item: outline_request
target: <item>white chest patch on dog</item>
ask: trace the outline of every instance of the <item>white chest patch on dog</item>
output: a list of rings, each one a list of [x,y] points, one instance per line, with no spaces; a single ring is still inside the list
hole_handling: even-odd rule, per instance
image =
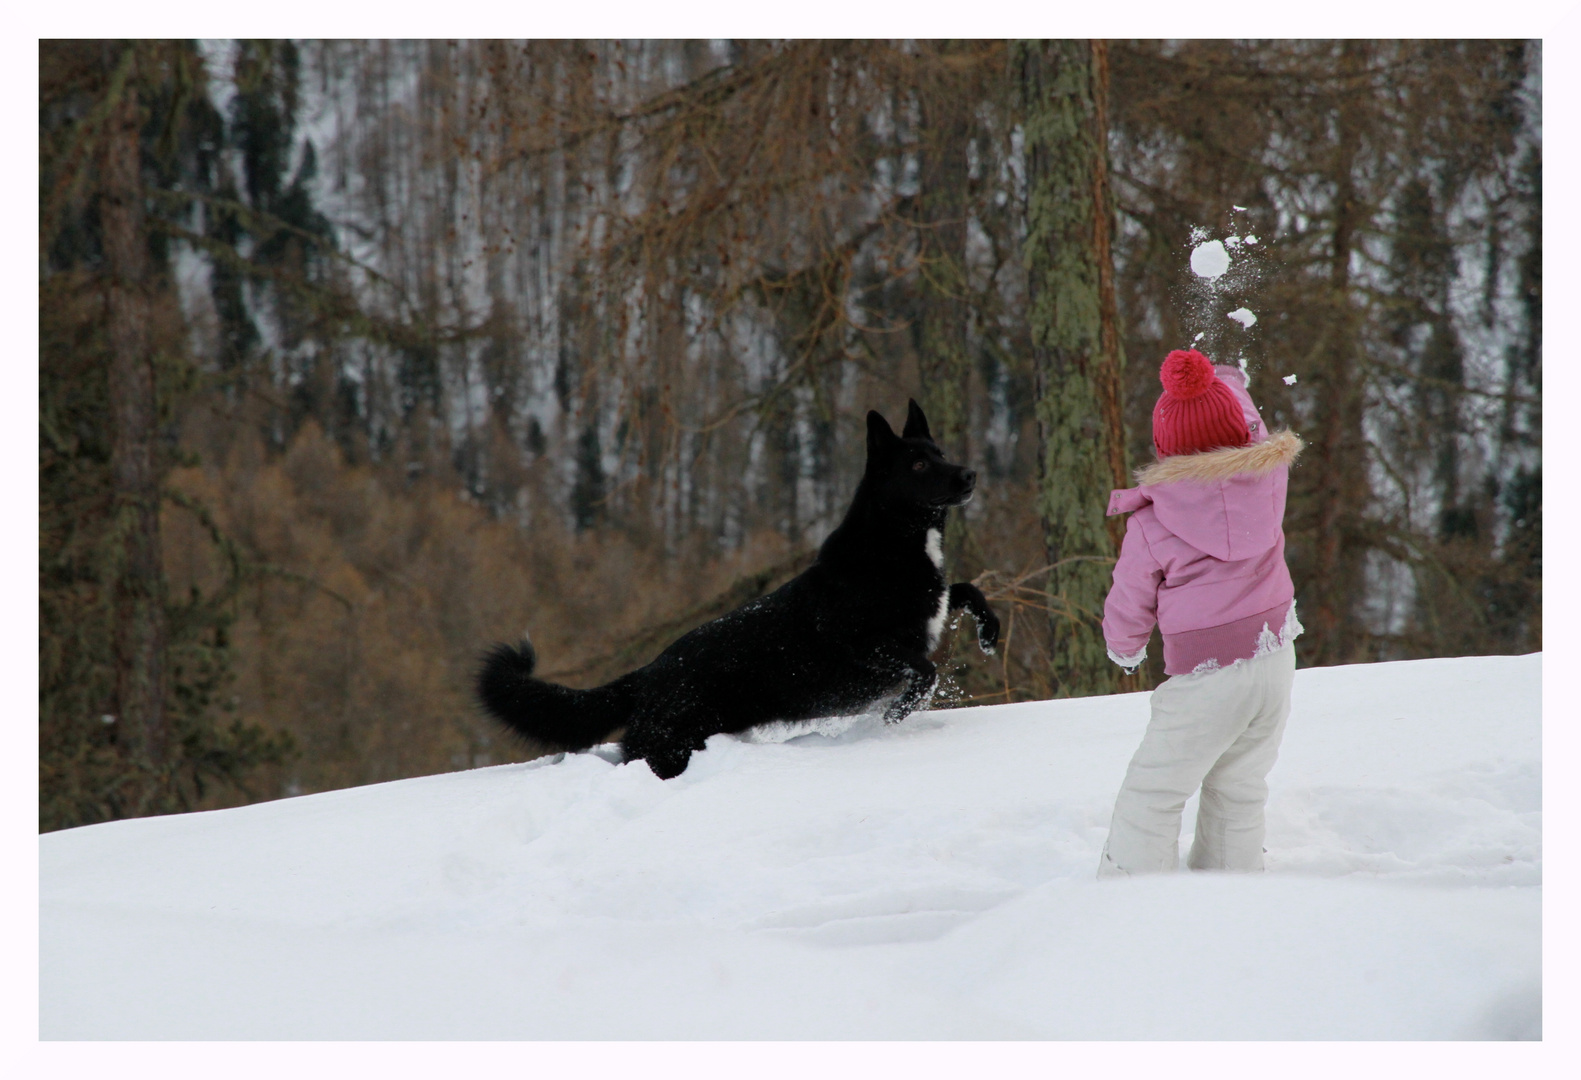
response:
[[[927,649],[930,653],[937,645],[949,611],[949,588],[941,590],[937,611],[927,622]]]
[[[937,611],[927,622],[927,649],[930,653],[936,646],[942,633],[943,626],[948,616],[949,591],[947,587],[940,594]],[[943,565],[942,538],[940,530],[929,528],[925,535],[925,553],[934,566],[942,573]]]

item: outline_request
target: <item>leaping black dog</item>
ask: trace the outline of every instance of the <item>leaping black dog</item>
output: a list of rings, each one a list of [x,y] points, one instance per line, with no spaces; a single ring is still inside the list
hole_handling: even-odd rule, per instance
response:
[[[975,490],[975,471],[947,462],[931,436],[922,410],[912,400],[900,437],[877,411],[868,412],[866,468],[844,520],[825,540],[812,567],[777,590],[687,633],[646,666],[595,689],[577,690],[533,678],[536,655],[529,641],[492,648],[478,677],[477,693],[485,709],[508,727],[535,740],[569,750],[587,749],[623,728],[622,752],[626,762],[644,758],[660,779],[678,776],[711,734],[740,732],[763,723],[862,713],[883,703],[885,720],[896,723],[929,700],[938,678],[930,656],[951,610],[964,607],[974,617],[980,648],[992,654],[1000,626],[979,588],[969,583],[945,584],[941,539],[948,508],[966,505]]]

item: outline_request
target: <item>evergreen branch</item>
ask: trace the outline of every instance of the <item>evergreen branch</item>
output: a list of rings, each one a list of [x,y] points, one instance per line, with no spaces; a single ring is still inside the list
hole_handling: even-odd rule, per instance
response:
[[[1413,383],[1442,390],[1451,394],[1477,397],[1538,407],[1542,404],[1541,398],[1512,391],[1489,390],[1442,378],[1411,371],[1403,367],[1369,355],[1366,360],[1368,366]]]
[[[404,323],[371,315],[351,299],[326,290],[314,288],[295,274],[257,264],[238,253],[232,246],[209,238],[169,221],[154,218],[148,224],[219,259],[227,266],[253,279],[270,283],[302,300],[322,316],[342,322],[341,331],[349,336],[357,336],[399,349],[408,349],[431,345],[456,344],[488,336],[491,331],[488,322],[472,326],[436,328],[417,323]]]
[[[360,271],[400,296],[402,291],[397,284],[382,273],[339,248],[331,237],[324,236],[286,221],[264,210],[260,210],[238,200],[192,191],[158,188],[147,192],[153,197],[170,202],[193,202],[235,214],[247,230],[261,240],[267,240],[279,233],[284,233],[306,241],[322,252]]]
[[[250,577],[268,576],[290,581],[307,586],[335,600],[349,612],[355,609],[355,603],[309,576],[269,563],[248,559],[242,551],[240,545],[223,531],[207,506],[199,500],[176,489],[166,489],[164,495],[169,501],[193,514],[220,550],[224,553],[232,571],[230,583],[224,593],[212,599],[209,606],[215,607],[238,592],[243,581]]]
[[[250,564],[249,569],[254,574],[282,579],[306,586],[336,601],[348,612],[354,611],[356,606],[354,602],[308,575],[293,571],[275,564],[258,562]]]
[[[205,503],[178,489],[166,488],[163,493],[167,500],[192,514],[207,533],[215,545],[223,554],[230,568],[229,582],[222,595],[227,599],[235,594],[245,573],[246,561],[237,543],[223,531]],[[218,606],[220,601],[216,596],[210,606]]]
[[[1357,539],[1409,566],[1419,566],[1430,570],[1438,576],[1478,624],[1485,625],[1487,621],[1485,608],[1467,592],[1462,576],[1443,563],[1423,542],[1423,538],[1411,530],[1378,519],[1358,519],[1353,527]]]
[[[767,78],[793,54],[785,50],[745,67],[726,64],[710,70],[692,81],[655,96],[639,107],[625,112],[607,110],[580,128],[567,132],[557,131],[558,138],[552,141],[524,147],[500,158],[491,171],[497,172],[511,165],[554,153],[573,151],[589,140],[687,108],[690,113],[718,107],[733,96],[758,81]]]

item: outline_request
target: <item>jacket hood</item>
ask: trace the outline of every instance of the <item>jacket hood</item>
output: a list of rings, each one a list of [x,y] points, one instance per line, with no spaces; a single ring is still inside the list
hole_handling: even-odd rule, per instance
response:
[[[1136,472],[1139,487],[1112,491],[1108,515],[1131,512],[1151,503],[1161,525],[1204,553],[1228,562],[1250,558],[1271,548],[1281,538],[1289,469],[1303,448],[1302,440],[1291,431],[1279,431],[1243,447],[1223,448],[1196,454],[1169,456]]]

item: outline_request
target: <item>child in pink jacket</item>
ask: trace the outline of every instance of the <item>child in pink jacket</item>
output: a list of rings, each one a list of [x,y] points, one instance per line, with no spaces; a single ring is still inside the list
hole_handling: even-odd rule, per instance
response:
[[[1151,720],[1120,789],[1099,870],[1100,877],[1176,870],[1183,804],[1201,786],[1200,808],[1188,864],[1192,869],[1262,870],[1266,776],[1274,763],[1289,710],[1295,663],[1293,640],[1302,630],[1295,614],[1293,585],[1284,558],[1283,518],[1289,468],[1303,445],[1292,432],[1267,433],[1237,368],[1216,366],[1196,350],[1175,350],[1166,358],[1159,374],[1164,390],[1152,414],[1157,461],[1137,473],[1139,487],[1112,491],[1108,515],[1131,514],[1102,621],[1110,658],[1130,672],[1143,662],[1154,622],[1160,627],[1167,680],[1151,695]]]

